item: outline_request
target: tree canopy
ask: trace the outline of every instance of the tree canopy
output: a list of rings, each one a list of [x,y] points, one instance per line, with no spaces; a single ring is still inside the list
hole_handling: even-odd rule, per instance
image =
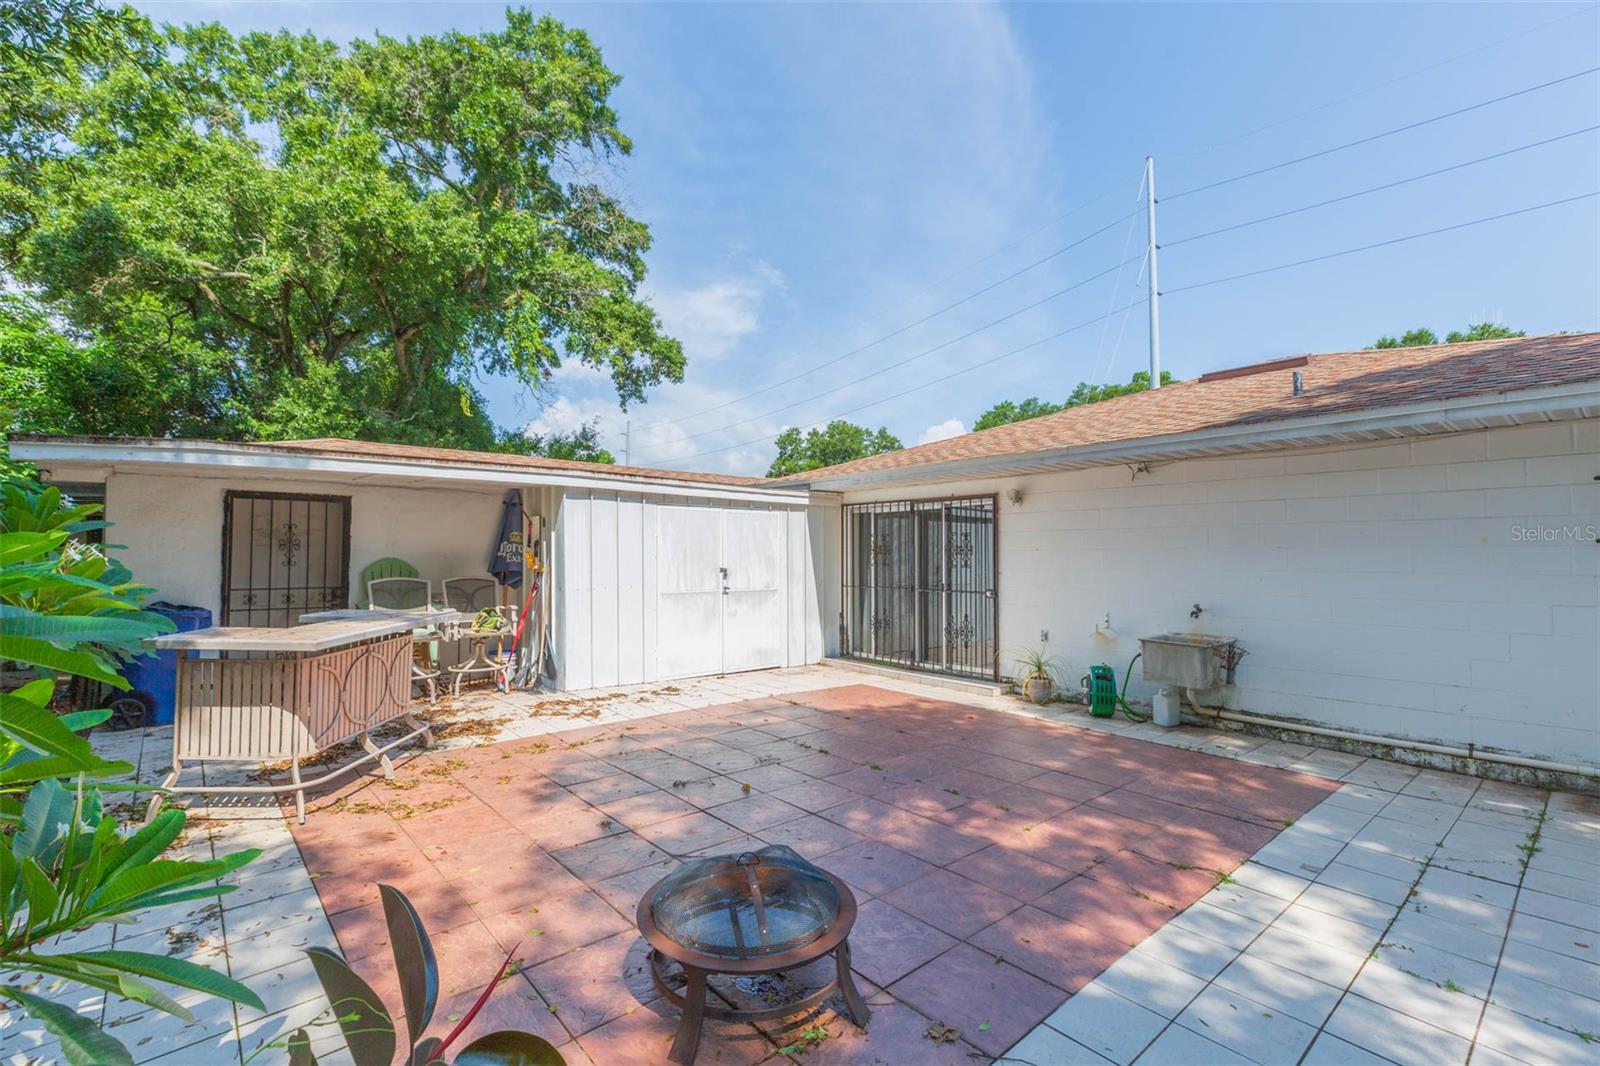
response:
[[[1472,341],[1521,337],[1526,335],[1524,331],[1512,329],[1502,324],[1481,322],[1469,325],[1466,330],[1453,330],[1447,334],[1444,343],[1451,344]],[[1377,349],[1428,346],[1440,343],[1437,334],[1426,326],[1406,331],[1398,338],[1387,335],[1379,338],[1370,348]]]
[[[8,402],[24,377],[50,395],[13,413],[14,428],[270,439],[339,436],[480,448],[579,448],[582,440],[545,440],[497,431],[473,382],[496,373],[538,390],[566,359],[604,371],[625,407],[657,382],[682,380],[685,356],[639,292],[651,235],[598,180],[631,147],[608,100],[619,79],[584,32],[514,9],[498,32],[358,40],[344,48],[311,35],[230,32],[217,24],[158,27],[127,8],[113,13],[76,0],[54,0],[45,16],[19,20],[6,31],[0,253],[17,295],[1,306]]]
[[[1030,397],[1020,402],[1000,401],[975,419],[973,430],[978,431],[1059,412],[1066,409],[1134,393],[1150,390],[1150,376],[1148,371],[1138,371],[1133,374],[1129,383],[1096,385],[1081,381],[1063,402],[1055,403],[1035,397]],[[1174,380],[1170,372],[1162,370],[1161,383],[1166,386]]]
[[[767,472],[767,477],[778,477],[834,465],[873,455],[898,450],[903,447],[902,442],[882,426],[875,431],[843,420],[834,420],[822,429],[810,429],[803,434],[797,427],[786,428],[776,439],[777,455]]]

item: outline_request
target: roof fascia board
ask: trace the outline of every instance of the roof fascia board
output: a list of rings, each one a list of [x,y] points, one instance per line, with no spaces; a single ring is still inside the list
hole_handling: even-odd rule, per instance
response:
[[[507,486],[542,485],[579,490],[625,491],[666,496],[804,504],[809,494],[803,485],[787,484],[781,488],[747,487],[551,470],[516,470],[379,458],[359,458],[235,448],[204,442],[173,440],[157,444],[68,441],[13,441],[10,450],[14,458],[47,465],[65,463],[188,469],[283,476],[302,474],[341,474],[354,477],[393,476],[440,481],[469,482]]]
[[[1333,413],[1314,417],[1224,427],[1090,445],[1081,445],[848,474],[805,483],[815,491],[835,491],[907,482],[937,482],[1003,475],[1023,467],[1032,472],[1055,463],[1065,468],[1114,463],[1156,456],[1182,458],[1185,452],[1210,455],[1224,449],[1247,451],[1299,443],[1337,443],[1326,439],[1341,434],[1386,433],[1393,437],[1432,431],[1453,431],[1453,423],[1501,419],[1513,421],[1531,416],[1578,417],[1600,406],[1600,381],[1394,407]]]

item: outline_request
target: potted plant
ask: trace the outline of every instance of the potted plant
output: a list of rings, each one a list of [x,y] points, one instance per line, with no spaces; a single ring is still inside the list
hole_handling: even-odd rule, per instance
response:
[[[1024,650],[1017,659],[1017,664],[1023,672],[1018,684],[1023,696],[1034,704],[1043,704],[1051,698],[1055,688],[1056,667],[1053,659],[1041,647]]]

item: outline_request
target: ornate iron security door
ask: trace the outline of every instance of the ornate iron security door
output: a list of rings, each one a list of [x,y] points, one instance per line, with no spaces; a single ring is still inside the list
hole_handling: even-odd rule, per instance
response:
[[[228,491],[224,497],[222,625],[272,627],[293,626],[303,612],[348,607],[350,519],[350,497]]]
[[[937,500],[897,501],[844,506],[844,598],[843,647],[850,656],[922,669],[970,676],[997,677],[998,602],[996,580],[996,497],[987,496]]]

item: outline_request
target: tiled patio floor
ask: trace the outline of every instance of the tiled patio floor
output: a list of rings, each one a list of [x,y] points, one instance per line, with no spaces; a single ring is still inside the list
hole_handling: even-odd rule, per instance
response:
[[[1286,768],[1333,791],[1213,888],[1122,956],[1006,1051],[1002,1062],[1021,1064],[1346,1063],[1594,1063],[1600,1042],[1600,799],[1541,791],[1243,734],[1087,718],[1082,708],[952,692],[922,680],[873,678],[872,685],[911,709],[957,704],[956,730],[910,729],[911,751],[948,750],[946,765],[1002,782],[1042,735],[1073,737],[1088,748],[1113,739],[1159,764],[1186,751],[1221,757],[1225,788],[1243,784],[1259,767]],[[843,840],[822,864],[857,859],[851,879],[865,899],[856,955],[875,1011],[868,1036],[830,1014],[820,1019],[830,1037],[798,1051],[801,1062],[882,1064],[979,1062],[996,1018],[941,1046],[925,1037],[927,1013],[945,1009],[918,973],[974,973],[974,987],[1008,978],[1020,989],[1076,979],[1022,949],[995,965],[1000,936],[1032,950],[1029,917],[1046,930],[1078,893],[1121,892],[1109,859],[1101,874],[1055,882],[1072,865],[1018,830],[998,845],[1032,856],[999,885],[984,861],[994,843],[953,859],[945,828],[963,841],[974,817],[1027,816],[999,787],[984,797],[958,779],[902,781],[884,757],[800,735],[805,755],[777,765],[713,732],[718,745],[754,757],[747,770],[697,763],[692,751],[561,783],[569,812],[597,809],[621,825],[606,838],[649,853],[707,842],[691,833],[712,821],[763,837],[784,818],[815,847],[859,826],[810,813],[878,801],[927,835],[918,879],[955,876],[1009,897],[1000,904],[971,889],[974,913],[1012,912],[969,934],[934,892],[900,892],[905,871],[864,853],[917,852],[917,839]],[[435,786],[466,768],[488,788],[553,779],[522,769],[519,748],[567,751],[579,725],[647,748],[710,707],[769,699],[798,713],[797,693],[861,684],[862,674],[823,666],[581,694],[477,693],[442,716],[478,726],[401,765],[397,787],[366,778],[345,808],[422,855],[438,876],[414,898],[448,916],[453,906],[471,933],[439,935],[452,998],[498,964],[506,925],[478,915],[487,892],[543,885],[541,911],[501,918],[528,924],[521,953],[553,988],[568,988],[569,1013],[615,1009],[597,990],[642,962],[631,927],[631,904],[667,862],[613,873],[595,853],[571,852],[599,892],[553,854],[594,842],[553,839],[516,855],[462,856],[466,877],[437,848],[472,843],[468,830],[419,844],[477,796]],[[190,805],[195,818],[180,851],[198,858],[254,846],[264,853],[235,877],[239,891],[62,938],[51,951],[112,946],[168,952],[227,971],[262,995],[266,1014],[184,996],[198,1015],[193,1025],[70,985],[35,989],[107,1025],[142,1065],[201,1066],[281,1063],[283,1051],[263,1045],[307,1024],[325,1066],[351,1062],[302,949],[336,942],[312,874],[276,804],[218,799]],[[665,1041],[657,1002],[596,1024],[550,1013],[534,985],[518,976],[485,1025],[538,1027],[559,1039],[573,1026],[588,1031],[561,1046],[573,1066],[639,1063],[639,1041]],[[1148,824],[1155,808],[1135,808],[1174,777],[1083,798],[1069,781],[1038,772],[1029,789],[1080,804],[1062,814],[1127,816]],[[159,780],[170,758],[170,728],[93,735],[97,749],[135,764],[139,781]],[[776,1058],[794,1030],[722,1028],[706,1041],[702,1064]],[[0,1010],[0,1063],[17,1066],[65,1061],[37,1022]],[[628,812],[651,802],[605,790],[603,779],[625,775],[690,806],[633,831]],[[1141,903],[1101,911],[1102,933],[1127,940],[1150,918]],[[677,789],[662,773],[683,755],[730,792],[720,803],[716,785]],[[898,714],[893,710],[821,712],[848,736]],[[983,752],[958,729],[1029,738],[1022,748]],[[338,922],[345,946],[370,958],[387,947],[349,932],[360,908]],[[367,879],[386,877],[376,835],[346,842],[353,852],[368,844]],[[914,960],[918,942],[929,963],[903,977],[875,967],[890,959]],[[878,763],[887,800],[862,772],[853,787],[830,780]],[[871,949],[866,911],[876,910],[889,953]],[[805,723],[756,725],[776,743]],[[1161,840],[1159,829],[1125,845],[1137,856]],[[246,771],[205,768],[207,783],[235,780]],[[1196,815],[1217,813],[1179,791],[1178,806]],[[621,982],[647,996],[649,984],[635,971]],[[512,830],[524,823],[510,807],[495,813]],[[571,750],[598,760],[602,740]],[[1048,954],[1066,957],[1079,946],[1069,938]],[[1083,760],[1065,767],[1068,779],[1086,774]],[[701,718],[696,739],[723,726]],[[1036,720],[1073,724],[1073,732],[1041,726]],[[594,925],[607,932],[576,948]]]
[[[389,882],[409,894],[436,939],[444,1017],[464,1011],[513,948],[520,972],[493,992],[491,1027],[518,1026],[579,1047],[599,1064],[663,1062],[677,1016],[657,1000],[632,918],[642,892],[686,856],[734,852],[782,842],[845,879],[861,904],[851,950],[879,1016],[867,1037],[828,1013],[828,1041],[800,1058],[923,1062],[935,1046],[924,1033],[937,1022],[961,1033],[938,1052],[952,1061],[998,1057],[1113,962],[1214,887],[1220,879],[1338,787],[1326,779],[865,686],[848,686],[418,756],[390,783],[369,776],[319,800],[295,836],[342,948],[386,1000],[398,1002],[375,884]],[[702,1047],[703,1062],[755,1063],[799,1042],[809,1019],[788,1025],[719,1025]],[[765,990],[723,985],[730,1000]]]

